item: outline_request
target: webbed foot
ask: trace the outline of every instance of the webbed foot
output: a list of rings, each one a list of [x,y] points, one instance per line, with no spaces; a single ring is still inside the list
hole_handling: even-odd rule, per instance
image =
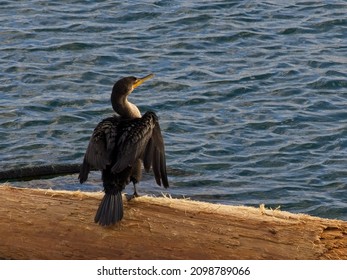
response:
[[[133,195],[127,195],[126,193],[126,197],[128,201],[129,201],[135,198],[139,197],[139,195],[137,191],[137,184],[134,183],[134,191]]]

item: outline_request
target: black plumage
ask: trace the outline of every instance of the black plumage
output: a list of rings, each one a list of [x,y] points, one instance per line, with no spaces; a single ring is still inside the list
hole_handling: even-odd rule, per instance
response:
[[[164,143],[157,115],[153,112],[146,112],[142,117],[137,107],[128,101],[127,97],[132,91],[135,88],[154,75],[151,74],[143,78],[127,77],[120,80],[113,87],[111,98],[111,102],[114,109],[118,114],[103,120],[96,126],[92,135],[84,157],[79,176],[80,184],[86,181],[91,168],[95,168],[102,171],[102,179],[105,194],[96,213],[95,222],[101,225],[110,225],[120,221],[123,217],[123,205],[121,192],[131,181],[134,185],[134,196],[137,196],[136,186],[141,179],[142,170],[141,169],[142,163],[147,173],[152,168],[154,175],[157,184],[167,188],[169,185],[167,177]]]

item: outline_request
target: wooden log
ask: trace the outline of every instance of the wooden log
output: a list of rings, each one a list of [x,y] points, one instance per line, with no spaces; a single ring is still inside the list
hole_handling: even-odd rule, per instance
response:
[[[293,214],[283,211],[260,208],[229,206],[199,202],[182,199],[143,197],[137,198],[128,202],[124,199],[125,216],[119,224],[109,227],[101,227],[92,221],[103,193],[93,193],[13,188],[8,185],[0,185],[0,258],[5,259],[347,259],[347,221],[323,219],[302,214]]]

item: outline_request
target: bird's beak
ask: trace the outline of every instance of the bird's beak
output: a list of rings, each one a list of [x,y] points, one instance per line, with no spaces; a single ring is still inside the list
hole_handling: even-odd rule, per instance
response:
[[[137,78],[137,79],[133,85],[133,89],[134,89],[140,85],[144,82],[154,77],[154,74],[150,74],[142,78]]]

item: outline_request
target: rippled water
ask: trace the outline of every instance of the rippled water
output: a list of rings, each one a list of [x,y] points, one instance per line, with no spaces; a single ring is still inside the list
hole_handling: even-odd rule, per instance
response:
[[[109,98],[113,84],[118,78],[129,75],[142,76],[151,72],[156,74],[155,78],[134,91],[131,97],[143,112],[151,108],[159,114],[166,145],[171,187],[170,195],[235,205],[258,205],[262,203],[273,208],[347,220],[347,73],[347,5],[345,1],[89,1],[73,1],[70,5],[59,1],[3,1],[0,7],[0,95],[0,169],[47,164],[81,162],[90,134],[99,120],[112,114]],[[95,173],[88,184],[80,186],[75,175],[25,183],[34,186],[73,189],[100,190],[99,174]],[[160,193],[163,189],[154,186],[153,177],[145,176],[141,189],[142,193]]]

